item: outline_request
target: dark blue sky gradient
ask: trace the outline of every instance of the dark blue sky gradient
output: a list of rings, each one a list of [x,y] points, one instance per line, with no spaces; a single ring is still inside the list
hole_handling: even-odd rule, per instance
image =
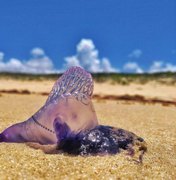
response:
[[[17,0],[13,1],[5,0],[0,0],[0,51],[5,52],[5,59],[7,60],[12,57],[20,59],[28,59],[30,50],[34,47],[40,47],[44,49],[49,57],[52,59],[56,67],[60,68],[64,61],[64,57],[74,55],[76,50],[76,46],[82,38],[88,38],[92,39],[96,47],[99,51],[101,57],[108,57],[114,67],[122,67],[125,62],[130,61],[137,61],[144,69],[151,65],[154,60],[161,60],[165,62],[176,63],[176,53],[171,52],[176,49],[176,0],[89,0]],[[143,53],[141,57],[137,59],[131,59],[127,56],[135,49],[141,49]]]

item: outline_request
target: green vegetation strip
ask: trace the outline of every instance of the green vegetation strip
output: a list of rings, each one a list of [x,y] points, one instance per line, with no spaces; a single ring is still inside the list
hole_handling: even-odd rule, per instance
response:
[[[109,81],[110,83],[114,84],[116,83],[124,85],[129,85],[130,83],[134,83],[145,84],[150,81],[157,81],[158,83],[171,85],[175,85],[176,83],[176,73],[167,72],[165,73],[159,73],[147,74],[149,73],[141,74],[133,74],[113,73],[98,73],[92,74],[93,77],[95,81],[101,83]],[[26,80],[32,81],[33,80],[39,81],[48,80],[56,80],[59,76],[60,78],[61,74],[31,74],[13,73],[0,73],[0,79],[12,79],[25,81]]]

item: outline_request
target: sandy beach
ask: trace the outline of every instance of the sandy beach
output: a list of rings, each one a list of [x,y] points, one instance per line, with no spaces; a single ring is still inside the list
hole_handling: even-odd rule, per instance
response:
[[[132,95],[140,95],[149,98],[156,98],[164,100],[172,100],[176,101],[176,95],[175,91],[176,87],[176,84],[172,85],[160,84],[154,81],[151,81],[151,82],[144,84],[131,83],[129,85],[113,84],[109,82],[101,83],[94,82],[94,94],[105,95],[127,95],[125,94]],[[31,81],[26,81],[7,79],[0,79],[0,92],[3,90],[27,90],[32,93],[49,93],[54,83],[54,80],[36,81],[35,80]]]
[[[0,179],[176,179],[176,119],[176,105],[163,106],[162,104],[143,103],[130,101],[110,100],[95,98],[93,101],[98,118],[101,124],[116,126],[131,131],[144,138],[147,143],[148,150],[143,159],[143,164],[138,164],[123,153],[112,156],[92,156],[88,157],[74,156],[70,156],[66,154],[50,154],[42,151],[51,147],[39,147],[35,149],[26,144],[18,144],[12,143],[8,144],[0,143]],[[38,110],[46,101],[47,95],[51,89],[54,81],[24,81],[6,80],[0,79],[0,131],[12,124],[26,119]],[[154,98],[176,102],[175,86],[162,85],[152,82],[144,85],[136,84],[132,84],[125,86],[117,84],[103,83],[95,83],[95,94],[108,95],[140,95],[149,98]],[[14,89],[19,91],[28,90],[29,94],[14,93],[9,91]]]

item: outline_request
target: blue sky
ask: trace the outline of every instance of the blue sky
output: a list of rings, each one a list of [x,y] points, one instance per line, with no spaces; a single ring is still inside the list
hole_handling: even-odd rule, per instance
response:
[[[79,65],[84,67],[88,70],[93,72],[100,71],[106,71],[135,72],[139,73],[146,72],[171,71],[176,71],[176,0],[170,0],[100,0],[44,0],[17,0],[13,1],[5,0],[1,0],[0,5],[0,71],[21,71],[25,72],[29,71],[35,73],[39,69],[44,72],[58,71],[72,65]]]

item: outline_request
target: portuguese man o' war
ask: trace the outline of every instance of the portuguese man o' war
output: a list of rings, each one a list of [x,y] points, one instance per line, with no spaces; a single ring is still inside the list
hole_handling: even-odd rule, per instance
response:
[[[116,154],[126,149],[129,155],[134,156],[137,146],[137,150],[139,153],[139,160],[142,161],[142,158],[147,148],[144,140],[133,133],[122,129],[109,126],[99,125],[92,101],[91,102],[93,91],[93,81],[90,74],[80,67],[71,67],[56,81],[52,89],[46,102],[37,112],[24,122],[18,123],[11,126],[4,130],[0,135],[0,142],[15,142],[19,143],[28,142],[32,142],[39,143],[43,145],[52,144],[56,144],[58,149],[69,154],[80,155],[93,155]]]

